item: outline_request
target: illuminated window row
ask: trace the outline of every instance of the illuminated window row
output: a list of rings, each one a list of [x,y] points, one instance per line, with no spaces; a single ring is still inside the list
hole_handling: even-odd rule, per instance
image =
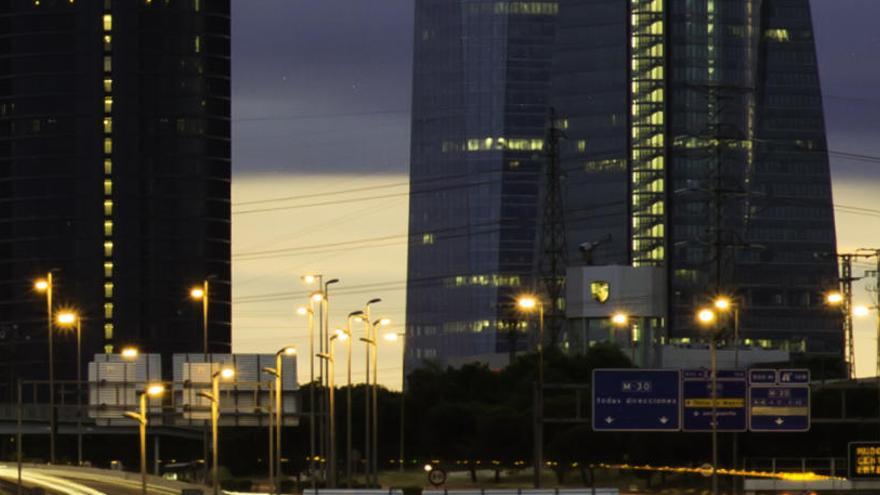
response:
[[[445,141],[441,145],[441,152],[463,152],[461,151],[474,152],[504,150],[523,151],[541,151],[544,147],[544,138],[521,138],[487,137],[485,138],[472,138],[462,142]]]

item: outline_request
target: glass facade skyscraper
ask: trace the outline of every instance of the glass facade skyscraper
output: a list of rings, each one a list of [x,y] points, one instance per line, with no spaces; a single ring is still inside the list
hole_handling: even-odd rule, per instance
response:
[[[837,285],[836,243],[821,95],[809,3],[805,0],[560,0],[549,17],[512,15],[513,6],[532,2],[417,2],[408,324],[410,360],[497,351],[498,313],[484,308],[508,300],[513,289],[492,287],[493,279],[466,278],[504,273],[502,264],[470,264],[477,257],[505,259],[513,252],[505,241],[468,245],[482,236],[446,229],[479,223],[481,229],[503,231],[510,221],[524,229],[534,226],[542,155],[531,154],[522,185],[531,188],[530,209],[519,209],[517,219],[504,214],[506,177],[511,177],[510,149],[498,149],[494,137],[542,139],[546,110],[534,106],[532,133],[513,136],[508,128],[467,127],[471,122],[508,122],[510,106],[463,105],[478,87],[474,81],[497,81],[496,101],[507,99],[506,85],[515,84],[521,68],[510,60],[483,61],[491,46],[526,44],[544,56],[520,61],[544,68],[549,53],[553,67],[548,79],[534,80],[535,96],[546,81],[546,105],[555,109],[565,133],[560,156],[565,175],[566,221],[570,261],[577,263],[580,243],[596,243],[592,263],[665,267],[668,277],[668,311],[662,321],[652,322],[658,342],[687,343],[703,339],[694,321],[694,311],[720,292],[735,296],[741,310],[741,336],[747,344],[841,357],[843,346],[840,316],[824,307],[823,292]],[[531,30],[501,32],[498,27],[525,18],[530,26],[545,26],[548,37],[539,44],[526,40]],[[475,217],[483,204],[500,205],[499,214]],[[517,281],[525,288],[530,275],[524,269]],[[455,176],[455,182],[425,182],[445,176]],[[459,144],[454,153],[443,147],[446,140]],[[438,242],[444,233],[456,247]],[[537,252],[523,243],[517,252]],[[489,178],[494,169],[508,173]],[[486,326],[466,326],[482,319]]]
[[[442,0],[416,0],[409,256],[407,302],[408,363],[505,352],[510,347],[525,348],[513,309],[514,295],[528,285],[533,267],[538,184],[548,109],[547,88],[550,76],[557,4],[549,1]]]
[[[54,272],[56,307],[74,307],[82,314],[84,358],[95,352],[117,351],[121,345],[134,344],[146,352],[197,352],[202,350],[201,307],[188,299],[188,287],[211,275],[210,341],[213,352],[230,351],[229,267],[230,247],[229,181],[230,177],[230,25],[228,0],[127,1],[9,0],[0,9],[0,149],[0,383],[3,395],[14,389],[16,378],[45,378],[47,354],[47,335],[44,296],[33,291],[33,279]],[[56,377],[74,377],[74,338],[56,333]]]

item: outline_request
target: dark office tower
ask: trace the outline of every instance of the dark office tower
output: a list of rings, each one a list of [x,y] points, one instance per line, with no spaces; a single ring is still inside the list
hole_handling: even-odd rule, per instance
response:
[[[548,118],[547,88],[549,81],[557,4],[549,1],[416,0],[415,41],[407,307],[408,367],[428,358],[448,362],[461,358],[489,359],[489,354],[504,353],[510,348],[524,348],[526,341],[513,310],[514,294],[529,288],[535,251],[538,180],[543,160],[544,137]]]
[[[230,350],[229,266],[230,246],[229,180],[230,176],[230,33],[229,0],[7,0],[0,5],[0,169],[0,383],[6,393],[17,378],[45,377],[47,356],[46,297],[33,291],[33,280],[51,271],[55,279],[54,304],[77,308],[83,319],[84,356],[137,344],[144,352],[202,351],[201,306],[187,298],[189,286],[211,277],[210,336],[212,350]],[[70,378],[74,373],[73,335],[59,331],[54,334],[57,376]]]
[[[584,220],[569,226],[571,250],[584,241],[605,241],[595,251],[596,263],[663,267],[667,270],[669,307],[663,323],[670,343],[703,339],[704,333],[695,325],[694,312],[718,293],[734,295],[741,309],[741,335],[747,344],[838,356],[843,352],[840,319],[823,306],[822,292],[837,285],[836,243],[822,105],[809,3],[803,0],[561,0],[558,46],[552,94],[558,113],[569,122],[563,164],[572,171],[569,207],[583,210],[568,216]]]

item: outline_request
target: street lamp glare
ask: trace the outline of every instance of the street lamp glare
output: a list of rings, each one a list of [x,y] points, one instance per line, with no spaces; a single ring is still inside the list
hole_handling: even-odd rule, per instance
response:
[[[629,322],[629,315],[621,312],[616,312],[618,313],[613,314],[611,318],[612,323],[616,326],[626,326]]]
[[[303,316],[307,314],[307,309],[304,307],[298,307],[296,311],[298,315]]]
[[[732,304],[731,300],[728,297],[723,296],[716,298],[713,304],[715,308],[721,311],[727,311],[731,308]]]
[[[48,280],[44,279],[39,279],[35,281],[34,286],[35,289],[40,292],[44,292],[48,290],[49,288],[49,284]]]
[[[379,325],[382,326],[389,326],[391,323],[391,319],[389,318],[381,318],[379,321]]]
[[[235,370],[231,368],[225,368],[220,371],[220,376],[225,379],[230,379],[235,376]]]
[[[124,347],[121,352],[121,356],[126,359],[133,359],[138,357],[139,353],[138,349],[134,347]]]
[[[316,279],[316,276],[311,274],[307,274],[302,276],[301,279],[305,284],[311,284],[315,283]]]
[[[320,302],[323,300],[324,296],[322,292],[318,291],[313,293],[312,293],[310,297],[313,302]]]
[[[78,318],[77,314],[73,312],[69,311],[65,311],[58,314],[56,318],[57,325],[64,327],[68,327],[75,324]]]
[[[699,310],[697,314],[697,318],[700,323],[705,324],[710,324],[714,322],[716,318],[715,312],[708,308],[704,308]]]
[[[348,334],[345,330],[341,329],[336,329],[335,332],[335,336],[341,341],[346,341],[348,338]]]
[[[424,471],[429,472],[430,472],[433,470],[433,466],[429,464],[425,464],[427,465],[424,465]]]
[[[194,300],[200,300],[204,297],[205,293],[203,288],[199,287],[195,287],[190,290],[190,297]]]
[[[284,349],[284,354],[289,356],[291,355],[295,355],[296,353],[297,352],[295,347],[289,346]]]
[[[399,337],[397,333],[385,333],[383,337],[386,341],[393,342],[398,341]]]
[[[163,394],[165,389],[163,385],[159,384],[155,384],[148,386],[146,391],[147,395],[155,397]]]
[[[854,307],[852,311],[854,316],[859,317],[864,317],[869,315],[870,309],[866,306],[860,306],[862,305]]]
[[[826,295],[826,303],[833,305],[837,305],[843,302],[843,296],[840,292],[834,291],[836,292],[831,292]]]
[[[522,309],[527,310],[531,310],[537,307],[538,303],[537,299],[532,296],[523,296],[517,299],[517,305]]]

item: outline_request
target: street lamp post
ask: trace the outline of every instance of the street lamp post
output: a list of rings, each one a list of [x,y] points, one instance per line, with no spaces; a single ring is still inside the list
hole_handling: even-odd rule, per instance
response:
[[[235,371],[231,368],[224,368],[213,373],[211,383],[212,389],[212,393],[200,392],[198,395],[209,400],[211,404],[212,455],[212,489],[214,495],[220,495],[219,485],[218,446],[219,448],[218,435],[219,405],[220,396],[219,391],[219,382],[221,379],[232,379],[235,375]]]
[[[346,405],[346,476],[348,489],[351,489],[353,484],[352,467],[352,367],[352,321],[362,319],[363,311],[356,311],[348,314],[347,325],[342,334],[340,334],[340,340],[346,341],[347,347],[347,382]]]
[[[54,283],[53,274],[49,271],[45,278],[36,280],[33,287],[38,291],[46,294],[47,312],[47,321],[49,384],[50,453],[50,463],[55,464],[55,452],[56,422],[55,399],[54,366],[53,331],[53,299]]]
[[[544,374],[544,304],[537,296],[522,296],[517,299],[517,304],[520,309],[528,313],[538,310],[539,318],[539,332],[537,345],[538,355],[536,401],[534,415],[534,442],[533,481],[535,488],[540,488],[543,463],[543,396]]]
[[[315,395],[315,345],[314,322],[314,310],[312,306],[314,297],[310,295],[309,302],[309,308],[303,307],[298,308],[297,314],[307,316],[307,323],[309,338],[309,398],[310,402],[309,409],[309,474],[313,491],[316,488],[315,471],[315,448],[316,444],[315,425],[315,408],[316,402]]]
[[[335,488],[336,482],[336,428],[335,405],[335,385],[334,381],[335,373],[335,342],[339,337],[339,332],[330,337],[328,344],[328,352],[318,354],[318,357],[326,360],[328,372],[328,406],[329,422],[328,435],[329,439],[328,466],[329,470],[328,477],[328,488]]]
[[[204,359],[207,363],[209,347],[208,329],[209,315],[209,301],[210,297],[209,292],[209,282],[206,278],[200,286],[194,286],[190,291],[190,298],[196,301],[201,301],[202,305],[202,320],[203,348]]]
[[[270,419],[269,418],[270,431],[272,428],[272,422],[271,415],[274,408],[275,419],[275,429],[274,433],[270,433],[270,476],[273,489],[280,493],[281,475],[281,431],[283,424],[283,405],[282,401],[283,387],[282,379],[283,377],[283,356],[292,356],[296,354],[296,349],[293,345],[282,348],[275,353],[275,368],[263,368],[264,372],[274,377],[274,407],[269,409]],[[277,478],[277,484],[273,481]]]
[[[631,324],[629,315],[622,312],[616,312],[610,318],[612,325],[618,328],[624,328],[628,330],[628,336],[631,349],[631,360],[634,366],[636,365],[636,344],[633,326]]]
[[[375,401],[375,388],[371,386],[371,377],[370,373],[371,367],[375,367],[376,359],[376,344],[377,344],[372,325],[370,309],[372,305],[382,301],[380,298],[375,298],[368,301],[365,305],[362,318],[365,328],[365,337],[360,340],[366,343],[365,386],[365,442],[364,446],[365,468],[365,481],[368,486],[373,484],[372,476],[376,468],[373,457],[372,439],[376,437],[371,433],[372,425],[376,423],[371,421],[371,394],[374,396],[372,401]]]
[[[76,375],[77,385],[76,389],[77,413],[77,465],[81,466],[83,461],[82,456],[83,449],[82,426],[82,372],[81,359],[82,355],[81,344],[81,336],[82,332],[81,323],[81,318],[76,312],[70,311],[65,311],[58,314],[56,320],[57,325],[62,328],[66,328],[75,327],[76,335]]]
[[[380,318],[373,321],[370,325],[372,332],[372,338],[374,342],[373,350],[372,363],[372,404],[371,421],[372,419],[372,440],[371,444],[372,450],[373,481],[377,488],[380,488],[378,474],[379,470],[378,451],[378,393],[379,389],[378,384],[378,341],[377,326],[387,326],[392,322],[387,318]]]
[[[141,489],[143,495],[147,495],[146,458],[146,428],[148,424],[148,416],[147,405],[148,397],[156,397],[161,396],[164,391],[164,387],[158,383],[154,385],[149,385],[144,391],[140,392],[140,405],[139,412],[124,412],[125,416],[138,422],[139,423],[140,457]]]
[[[717,470],[718,462],[717,439],[717,354],[716,350],[717,314],[712,309],[704,308],[698,311],[696,316],[699,323],[705,328],[709,328],[712,333],[709,340],[710,350],[711,398],[711,413],[712,457],[712,495],[718,495],[718,483]]]

